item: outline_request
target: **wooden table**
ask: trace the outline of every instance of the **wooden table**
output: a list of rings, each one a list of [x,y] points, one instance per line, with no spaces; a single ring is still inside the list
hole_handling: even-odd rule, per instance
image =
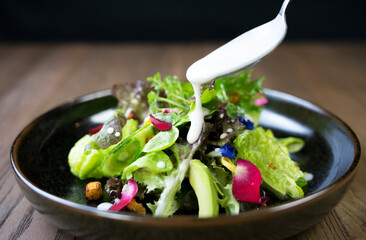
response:
[[[74,237],[52,225],[46,218],[33,209],[16,184],[9,160],[9,154],[12,142],[19,132],[34,118],[58,105],[82,95],[110,87],[114,83],[144,79],[159,71],[164,75],[176,75],[184,80],[187,67],[196,60],[217,47],[219,43],[134,43],[112,44],[40,44],[0,45],[0,161],[0,239],[73,239]],[[361,143],[362,149],[366,149],[366,43],[315,43],[285,43],[255,67],[254,76],[266,75],[264,86],[289,93],[313,102],[334,113],[346,122],[356,133]],[[366,239],[366,158],[363,153],[357,175],[350,189],[338,206],[325,218],[316,225],[293,238],[294,239]]]

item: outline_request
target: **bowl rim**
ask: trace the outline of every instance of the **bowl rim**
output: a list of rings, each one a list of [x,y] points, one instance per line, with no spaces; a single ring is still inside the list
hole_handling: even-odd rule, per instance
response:
[[[125,213],[117,213],[101,211],[94,207],[84,205],[67,200],[49,193],[39,188],[30,181],[20,169],[17,157],[17,151],[23,139],[32,128],[34,126],[52,112],[56,112],[69,107],[75,104],[81,103],[100,98],[111,96],[112,91],[108,89],[87,94],[70,101],[65,102],[54,108],[43,113],[28,124],[16,137],[11,147],[10,156],[10,160],[14,173],[24,186],[35,194],[48,201],[61,205],[62,207],[74,212],[92,217],[105,218],[111,220],[124,221],[133,224],[140,224],[154,226],[161,226],[180,227],[184,226],[195,227],[200,227],[231,224],[239,221],[244,222],[263,219],[278,214],[284,214],[300,207],[304,207],[326,197],[339,189],[351,180],[357,171],[360,162],[361,148],[360,143],[356,135],[353,131],[345,122],[335,115],[309,101],[284,92],[265,88],[265,92],[275,97],[284,98],[305,107],[310,108],[330,118],[344,129],[349,135],[353,143],[354,151],[355,155],[350,165],[343,175],[338,178],[325,188],[316,191],[308,195],[301,199],[293,200],[289,200],[283,203],[259,210],[252,210],[241,213],[237,215],[231,215],[221,214],[217,217],[203,218],[199,218],[195,215],[176,215],[169,218],[155,217],[151,215],[146,215],[142,216]],[[174,217],[174,221],[170,220]]]

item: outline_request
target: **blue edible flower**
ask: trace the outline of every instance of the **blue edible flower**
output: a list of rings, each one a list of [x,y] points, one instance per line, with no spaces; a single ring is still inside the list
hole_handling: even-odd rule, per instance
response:
[[[222,156],[224,157],[231,158],[235,158],[235,156],[236,148],[232,146],[227,143],[226,144],[220,147],[220,151]]]
[[[245,120],[242,116],[238,115],[240,116],[237,116],[240,122],[244,125],[246,129],[251,130],[255,129],[254,128],[254,123],[248,119],[249,120]]]

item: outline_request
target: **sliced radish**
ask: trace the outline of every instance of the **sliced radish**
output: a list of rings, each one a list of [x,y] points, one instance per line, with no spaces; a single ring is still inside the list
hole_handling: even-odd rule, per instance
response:
[[[103,125],[102,123],[101,125],[100,125],[89,130],[89,135],[93,135],[97,133],[102,129]]]
[[[123,186],[121,194],[121,198],[114,204],[107,210],[114,211],[119,211],[129,204],[132,200],[136,194],[138,189],[137,183],[131,178],[128,182],[128,183]]]
[[[166,131],[171,129],[172,125],[172,124],[162,121],[156,118],[152,115],[150,113],[150,119],[152,124],[161,131]]]
[[[232,189],[233,194],[236,199],[241,202],[246,202],[258,204],[264,204],[268,199],[260,196],[260,185],[262,181],[261,174],[259,170],[254,164],[247,160],[239,159],[237,163],[236,169],[233,180]]]
[[[254,104],[258,106],[261,106],[267,103],[268,103],[268,101],[266,97],[262,94],[257,94],[257,95],[259,98],[255,100],[254,99]]]
[[[165,113],[172,113],[175,111],[172,109],[166,109],[162,112]]]

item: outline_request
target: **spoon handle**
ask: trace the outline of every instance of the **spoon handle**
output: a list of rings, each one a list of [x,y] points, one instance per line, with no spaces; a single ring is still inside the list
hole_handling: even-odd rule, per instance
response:
[[[283,16],[285,13],[286,9],[288,5],[291,0],[285,0],[283,3],[281,8],[279,12],[279,15]]]

